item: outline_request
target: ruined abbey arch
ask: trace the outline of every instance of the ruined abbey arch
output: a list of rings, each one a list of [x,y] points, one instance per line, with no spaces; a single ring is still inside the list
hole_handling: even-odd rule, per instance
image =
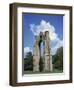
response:
[[[49,32],[47,31],[43,32],[45,33],[41,32],[40,32],[39,36],[37,36],[35,37],[35,41],[33,49],[33,71],[35,72],[39,72],[40,70],[40,62],[41,58],[40,60],[41,56],[41,44],[43,41],[43,56],[42,63],[43,61],[42,67],[43,67],[41,71],[45,71],[43,72],[48,71],[52,71],[52,57],[50,53],[50,43]]]

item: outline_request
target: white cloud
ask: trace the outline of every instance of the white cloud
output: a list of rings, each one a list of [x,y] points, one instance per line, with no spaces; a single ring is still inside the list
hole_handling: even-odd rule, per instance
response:
[[[28,52],[32,52],[32,49],[29,47],[25,47],[24,50],[24,58]]]
[[[45,20],[42,20],[39,25],[31,24],[30,25],[30,29],[36,37],[37,34],[38,36],[40,32],[50,31],[49,32],[50,41],[51,40],[53,40],[57,38],[57,34],[55,33],[55,29],[53,25],[50,24],[50,22],[46,22]]]
[[[39,35],[40,32],[43,32],[44,33],[45,31],[49,31],[49,36],[51,41],[51,52],[52,54],[55,54],[57,50],[60,47],[63,46],[63,40],[62,40],[58,37],[58,34],[55,32],[55,27],[53,25],[50,24],[50,22],[47,22],[45,20],[41,20],[40,24],[39,25],[35,25],[35,24],[30,24],[30,29],[33,32],[34,36]],[[54,43],[54,44],[53,44]],[[52,44],[53,44],[53,45]]]

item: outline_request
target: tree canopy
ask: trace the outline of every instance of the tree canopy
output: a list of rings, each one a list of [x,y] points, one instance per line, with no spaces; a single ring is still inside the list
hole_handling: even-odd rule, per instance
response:
[[[24,59],[24,70],[33,70],[33,59],[32,52],[28,52],[25,58]]]
[[[62,47],[58,48],[58,49],[55,55],[53,55],[53,64],[54,68],[61,70],[63,70],[63,47]]]

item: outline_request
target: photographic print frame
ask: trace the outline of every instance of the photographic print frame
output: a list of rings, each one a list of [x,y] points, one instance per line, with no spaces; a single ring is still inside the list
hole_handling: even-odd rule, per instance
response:
[[[51,5],[33,4],[17,3],[12,3],[14,4],[10,4],[10,85],[15,86],[21,86],[34,85],[49,84],[70,83],[72,82],[72,7],[70,6],[65,6]],[[22,37],[23,34],[21,34],[23,31],[22,32],[23,26],[23,20],[21,20],[22,14],[19,14],[22,12],[30,14],[31,13],[46,15],[50,14],[55,15],[64,15],[67,10],[68,15],[65,20],[65,23],[67,23],[66,19],[67,20],[68,18],[69,22],[68,20],[68,27],[69,25],[68,30],[70,31],[68,31],[69,35],[68,42],[69,44],[68,49],[69,47],[68,52],[69,57],[68,66],[67,64],[66,67],[67,69],[67,65],[69,70],[68,72],[66,77],[65,75],[66,78],[68,76],[68,80],[67,78],[64,79],[63,77],[65,76],[63,75],[62,79],[56,79],[61,77],[57,76],[57,78],[55,79],[53,78],[56,78],[52,76],[54,75],[49,75],[49,76],[48,78],[48,74],[42,75],[39,74],[35,75],[31,74],[33,75],[24,75],[24,78],[22,75],[22,69],[20,69],[24,66],[22,66],[23,52],[22,54],[23,48],[22,49],[23,45],[24,44],[21,44],[23,40],[22,39],[23,39],[23,35]],[[49,78],[52,77],[52,80],[47,79]],[[47,78],[45,79],[40,79],[41,77],[43,78]],[[66,41],[68,39],[65,39],[65,43]],[[41,10],[37,10],[37,9],[41,9]],[[35,11],[36,9],[37,11],[37,12]],[[65,31],[66,33],[67,31],[67,30]],[[20,52],[20,53],[17,52],[21,51]],[[25,10],[23,9],[26,8]],[[27,9],[29,8],[30,10]],[[67,29],[66,26],[65,28]],[[21,42],[20,39],[22,40]],[[65,51],[66,53],[66,48]],[[65,58],[67,59],[66,56]],[[40,11],[42,10],[42,12]],[[49,10],[49,14],[48,12]],[[22,29],[20,29],[21,27]],[[57,12],[54,12],[55,11]],[[18,57],[19,56],[21,57]],[[66,63],[66,60],[65,61]],[[36,78],[38,79],[35,79]]]

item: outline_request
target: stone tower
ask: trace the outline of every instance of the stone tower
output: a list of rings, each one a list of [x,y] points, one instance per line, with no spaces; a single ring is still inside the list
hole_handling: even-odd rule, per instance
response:
[[[35,72],[39,72],[40,71],[39,68],[40,56],[41,58],[40,54],[41,56],[41,51],[40,46],[43,41],[43,46],[44,48],[43,47],[44,51],[43,55],[44,53],[43,58],[44,56],[43,63],[43,69],[44,73],[46,71],[52,71],[52,57],[50,53],[50,43],[49,32],[47,31],[43,33],[41,31],[39,35],[40,36],[36,36],[35,42],[33,50],[33,71]]]

